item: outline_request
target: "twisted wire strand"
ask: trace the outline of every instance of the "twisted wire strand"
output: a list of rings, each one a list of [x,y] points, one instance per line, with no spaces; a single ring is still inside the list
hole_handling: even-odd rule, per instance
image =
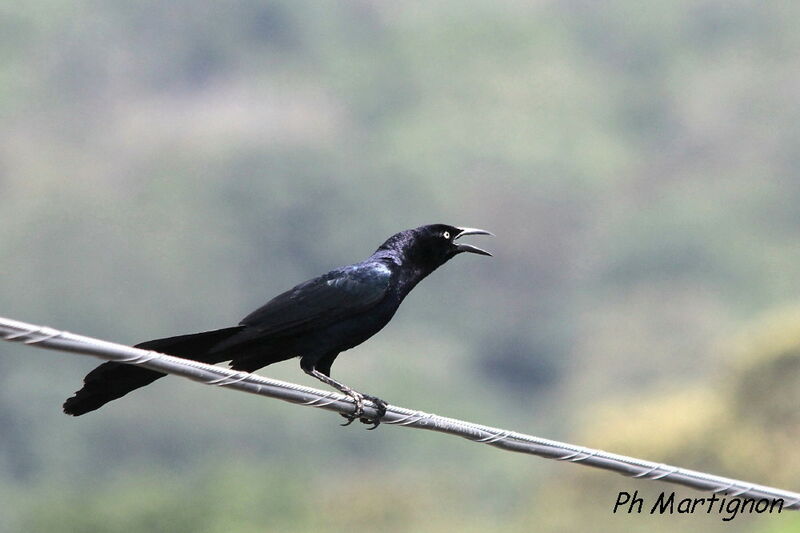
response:
[[[784,499],[783,509],[800,510],[800,493],[793,492],[603,451],[409,409],[390,405],[382,421],[386,424],[430,430],[463,437],[477,443],[490,445],[504,450],[522,453],[609,470],[634,478],[662,481],[733,497],[773,500]],[[141,366],[157,371],[181,376],[203,383],[279,399],[292,403],[349,414],[356,410],[352,399],[336,392],[328,392],[301,385],[145,350],[0,317],[0,339],[48,349],[95,356],[102,359]],[[377,415],[375,405],[366,400],[365,406],[366,416]]]

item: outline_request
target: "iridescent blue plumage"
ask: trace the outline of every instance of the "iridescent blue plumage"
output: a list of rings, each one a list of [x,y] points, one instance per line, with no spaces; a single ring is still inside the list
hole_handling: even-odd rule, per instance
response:
[[[249,371],[299,355],[304,371],[352,397],[357,404],[350,421],[362,416],[364,398],[373,400],[382,416],[386,405],[382,400],[359,393],[330,377],[331,366],[338,354],[363,342],[379,331],[388,323],[407,294],[425,277],[457,254],[464,252],[491,255],[471,245],[454,242],[463,235],[491,234],[485,231],[437,224],[404,231],[390,237],[365,261],[342,267],[300,284],[275,297],[243,319],[237,327],[148,341],[136,346],[209,363],[230,360],[232,368]],[[151,382],[164,375],[157,372],[115,363],[105,363],[88,374],[84,381],[84,387],[64,403],[64,412],[75,415],[84,414]]]

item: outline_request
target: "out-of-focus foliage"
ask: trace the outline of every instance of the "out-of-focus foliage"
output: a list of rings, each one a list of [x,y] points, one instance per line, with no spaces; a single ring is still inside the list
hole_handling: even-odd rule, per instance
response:
[[[716,378],[702,385],[695,382],[674,385],[668,389],[648,394],[618,398],[598,407],[592,414],[584,413],[583,429],[576,438],[602,448],[640,457],[656,458],[668,464],[691,464],[692,468],[775,486],[793,487],[800,475],[800,458],[790,451],[800,437],[800,422],[796,410],[799,400],[796,383],[800,382],[800,312],[796,307],[773,312],[739,334],[720,343],[720,372]],[[598,497],[590,507],[570,514],[569,519],[576,525],[602,511],[609,493],[638,490],[644,494],[651,507],[661,487],[652,487],[650,483],[603,478],[582,472],[573,472],[555,493],[558,498],[585,498],[588,491]],[[676,524],[649,516],[636,516],[629,531],[672,531]],[[800,521],[793,515],[766,525],[742,519],[752,531],[797,531]],[[732,524],[724,522],[715,514],[702,521],[704,530],[726,530]],[[677,488],[682,497],[697,497],[692,491]],[[553,493],[547,493],[544,498],[553,498]]]
[[[366,256],[395,230],[438,221],[492,229],[494,258],[458,258],[421,285],[382,334],[337,360],[335,376],[395,403],[521,430],[797,490],[797,319],[787,312],[747,333],[755,317],[800,297],[800,75],[799,4],[681,0],[663,3],[551,1],[334,2],[241,0],[152,2],[37,0],[0,5],[0,301],[4,315],[128,343],[231,324],[274,294],[325,270]],[[61,415],[59,407],[94,361],[3,344],[0,359],[0,531],[254,531],[259,530],[505,531],[661,528],[785,532],[798,525],[785,516],[722,523],[718,516],[661,518],[610,515],[617,490],[671,489],[408,431],[340,429],[331,415],[167,379],[77,421]],[[264,371],[281,379],[309,382],[291,361]]]

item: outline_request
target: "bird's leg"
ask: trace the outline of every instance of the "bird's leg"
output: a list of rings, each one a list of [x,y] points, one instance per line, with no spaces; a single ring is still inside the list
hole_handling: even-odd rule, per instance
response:
[[[306,373],[331,386],[353,399],[356,408],[352,414],[341,414],[348,421],[343,426],[350,425],[354,420],[359,419],[362,423],[369,424],[373,424],[373,427],[367,429],[373,429],[380,424],[380,419],[385,415],[386,411],[387,403],[379,398],[361,393],[334,379],[329,376],[330,369],[325,367],[322,371],[312,366],[303,366],[301,360],[301,366]],[[374,420],[363,416],[364,412],[364,399],[371,401],[376,407],[378,415]]]
[[[312,367],[313,368],[302,368],[306,373],[327,384],[335,388],[344,394],[352,398],[355,404],[355,409],[353,413],[348,415],[342,414],[349,421],[342,425],[346,426],[350,424],[356,419],[361,417],[364,412],[363,406],[365,396],[342,383],[332,378]]]

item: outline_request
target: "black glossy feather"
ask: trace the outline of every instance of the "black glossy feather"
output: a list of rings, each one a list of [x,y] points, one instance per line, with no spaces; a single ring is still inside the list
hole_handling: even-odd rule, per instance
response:
[[[404,231],[389,238],[365,261],[333,270],[278,295],[245,317],[237,327],[153,340],[136,346],[212,364],[230,360],[232,368],[249,371],[296,356],[301,356],[301,367],[308,373],[356,399],[363,396],[330,377],[330,368],[339,353],[358,345],[382,329],[390,320],[406,295],[425,277],[457,254],[480,249],[452,242],[461,234],[488,233],[481,230],[466,230],[452,226],[437,224]],[[165,374],[127,365],[106,362],[87,375],[82,389],[64,403],[66,414],[81,415],[154,381]]]
[[[312,328],[320,328],[350,315],[367,311],[386,296],[390,285],[391,270],[381,262],[366,262],[334,270],[324,275],[301,284],[277,296],[247,316],[239,323],[267,335],[293,335]]]

